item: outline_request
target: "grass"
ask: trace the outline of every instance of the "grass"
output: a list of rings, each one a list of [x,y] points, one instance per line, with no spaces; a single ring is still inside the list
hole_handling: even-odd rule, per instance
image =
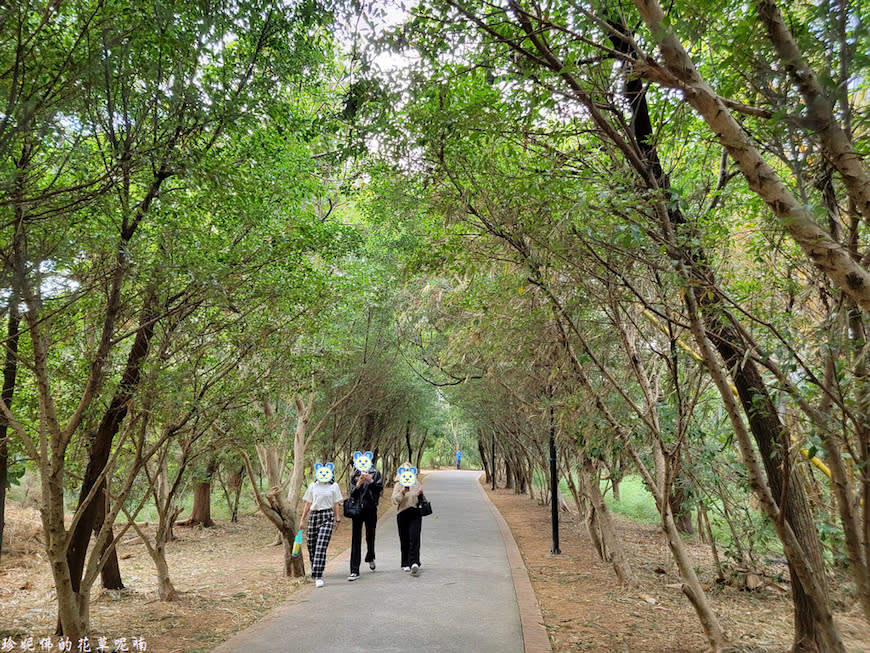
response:
[[[211,518],[219,521],[229,521],[231,514],[220,487],[215,483],[212,489],[211,504]],[[248,485],[241,495],[238,510],[239,515],[255,513],[259,510]],[[137,521],[143,521],[156,522],[158,517],[156,509],[152,502],[147,502],[137,516]],[[192,513],[193,495],[189,492],[184,497],[182,504],[183,508],[177,519],[183,520]]]
[[[652,495],[648,492],[639,476],[627,476],[620,482],[620,500],[616,502],[611,491],[605,493],[605,489],[611,487],[607,483],[601,482],[601,489],[607,505],[613,512],[639,522],[654,524],[660,524],[660,517]],[[540,473],[536,473],[534,479],[535,486],[539,489],[547,487],[547,481]],[[570,491],[565,481],[560,479],[560,491],[563,496],[570,497]]]
[[[618,502],[614,497],[609,483],[602,482],[600,486],[605,501],[610,511],[633,521],[657,526],[661,524],[661,519],[652,496],[646,488],[640,476],[630,475],[623,478],[619,485],[620,497]],[[751,521],[745,522],[746,514],[740,524],[744,540],[743,545],[767,556],[783,557],[782,544],[776,537],[771,526],[760,511],[752,510],[748,517]],[[709,515],[714,539],[724,553],[731,546],[732,534],[720,520],[715,510],[710,510]],[[547,486],[546,478],[538,472],[534,478],[535,487],[540,491]],[[570,497],[570,491],[564,479],[560,479],[560,490],[564,497]],[[824,553],[829,562],[832,556],[830,546],[826,546]]]
[[[619,483],[620,497],[618,502],[614,497],[612,491],[608,491],[605,495],[605,503],[613,512],[637,521],[652,524],[660,524],[660,517],[653,498],[644,485],[639,476],[627,476]],[[600,489],[605,490],[605,486],[603,482]]]

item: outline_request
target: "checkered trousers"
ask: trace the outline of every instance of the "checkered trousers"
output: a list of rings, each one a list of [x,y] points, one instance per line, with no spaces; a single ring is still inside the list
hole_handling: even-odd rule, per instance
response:
[[[327,550],[335,525],[335,517],[334,512],[332,508],[324,510],[311,511],[309,515],[307,535],[307,546],[312,569],[311,574],[312,578],[321,578],[326,564]]]

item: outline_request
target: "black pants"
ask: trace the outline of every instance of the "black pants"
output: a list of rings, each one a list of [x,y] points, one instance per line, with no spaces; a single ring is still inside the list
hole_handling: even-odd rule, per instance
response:
[[[420,565],[420,548],[422,517],[418,508],[412,507],[397,513],[397,522],[401,553],[401,567],[409,567],[415,564]]]
[[[378,516],[376,509],[365,509],[359,516],[352,518],[352,536],[350,562],[350,572],[356,574],[360,572],[362,531],[363,525],[365,525],[366,535],[366,546],[367,550],[365,561],[370,562],[375,560],[375,535]]]

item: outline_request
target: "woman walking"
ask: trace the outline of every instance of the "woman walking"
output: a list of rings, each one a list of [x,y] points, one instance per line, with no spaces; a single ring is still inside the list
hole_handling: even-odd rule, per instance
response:
[[[316,480],[309,485],[303,497],[304,504],[301,521],[304,525],[308,518],[307,545],[312,572],[316,587],[324,587],[324,582],[322,577],[326,561],[326,552],[336,523],[340,522],[340,509],[342,497],[338,484],[333,482],[334,463],[329,462],[324,465],[318,461],[315,465]]]
[[[417,469],[407,462],[398,468],[397,480],[392,493],[392,502],[396,505],[397,513],[397,523],[401,554],[401,564],[403,571],[410,572],[413,577],[417,575],[421,564],[420,559],[420,547],[422,516],[417,506],[420,498],[423,494],[423,487],[417,479]]]
[[[371,451],[361,452],[356,450],[353,454],[354,469],[349,486],[349,496],[358,502],[359,512],[352,517],[352,534],[349,581],[358,580],[360,569],[363,525],[366,531],[366,553],[365,560],[372,572],[376,570],[375,553],[375,539],[378,516],[378,506],[383,488],[382,473],[373,465],[373,455]]]

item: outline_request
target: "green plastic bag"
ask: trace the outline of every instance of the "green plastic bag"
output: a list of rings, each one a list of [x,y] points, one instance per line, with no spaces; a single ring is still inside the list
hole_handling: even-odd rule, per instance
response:
[[[298,557],[301,553],[303,533],[303,529],[299,529],[294,540],[291,555],[293,557]]]

